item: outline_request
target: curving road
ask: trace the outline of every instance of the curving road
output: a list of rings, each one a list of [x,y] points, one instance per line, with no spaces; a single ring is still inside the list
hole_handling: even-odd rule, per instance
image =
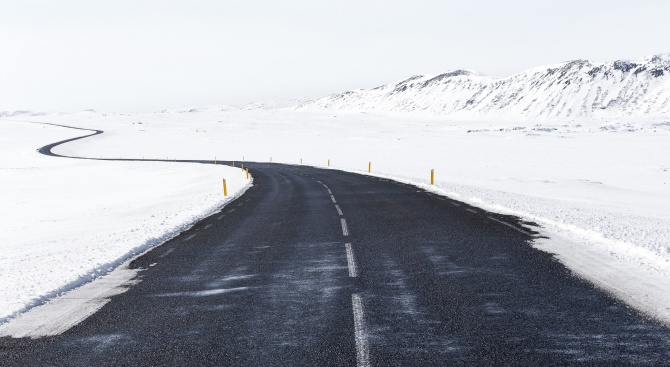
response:
[[[536,234],[516,218],[495,214],[400,183],[368,176],[311,167],[246,162],[254,177],[254,185],[240,198],[177,237],[135,259],[129,267],[138,270],[136,281],[126,292],[115,295],[94,314],[61,334],[35,338],[0,338],[0,366],[163,366],[428,366],[549,365],[572,366],[670,365],[670,329],[647,319],[572,274],[549,254],[533,249],[529,243]]]

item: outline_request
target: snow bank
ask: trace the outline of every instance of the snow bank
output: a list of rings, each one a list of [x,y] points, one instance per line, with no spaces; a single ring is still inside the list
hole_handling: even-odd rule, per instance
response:
[[[180,163],[87,161],[44,156],[37,153],[36,149],[46,144],[82,135],[86,132],[57,127],[1,120],[0,125],[0,240],[0,322],[17,313],[107,272],[127,259],[165,241],[189,227],[200,218],[216,211],[246,188],[249,183],[239,169],[233,167]],[[221,180],[226,177],[230,197],[222,197]]]

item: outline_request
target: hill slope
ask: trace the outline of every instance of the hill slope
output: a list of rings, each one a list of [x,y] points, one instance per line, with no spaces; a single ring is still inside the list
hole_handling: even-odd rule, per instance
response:
[[[452,71],[435,76],[414,76],[402,81],[370,89],[348,91],[305,102],[296,107],[301,110],[336,110],[394,112],[421,112],[465,118],[516,118],[561,119],[641,117],[670,118],[670,54],[663,54],[632,61],[618,61],[594,64],[584,59],[530,69],[516,75],[504,78],[495,78],[464,70]]]

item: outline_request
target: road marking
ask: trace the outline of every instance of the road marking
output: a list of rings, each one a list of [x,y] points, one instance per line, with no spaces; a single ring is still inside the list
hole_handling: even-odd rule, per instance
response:
[[[332,191],[329,189],[327,189],[327,192],[330,194],[332,194]]]
[[[196,235],[197,234],[193,234],[184,239],[184,242],[188,241],[195,237]]]
[[[336,204],[335,207],[339,215],[342,216],[343,214],[342,210],[340,209],[339,205]]]
[[[477,213],[478,212],[472,209],[469,208],[467,209],[466,210],[473,213]]]
[[[355,337],[357,353],[357,367],[370,367],[369,355],[369,351],[366,328],[365,327],[364,313],[363,309],[362,300],[359,294],[352,294],[352,303],[355,331]]]
[[[217,220],[219,220],[223,219],[225,215],[222,215],[218,217]]]
[[[170,248],[161,255],[158,257],[163,258],[165,257],[171,253],[175,250],[174,248]]]
[[[451,202],[449,203],[455,206],[460,206],[460,204],[453,202]]]
[[[204,229],[202,230],[210,228],[212,226],[211,222],[209,225],[208,223],[205,227],[201,228]]]
[[[243,203],[240,203],[236,206],[239,207],[243,205]]]
[[[519,232],[529,236],[531,236],[533,235],[529,232],[519,228],[511,224],[497,219],[490,216],[488,216],[488,218],[506,226],[507,226]]]
[[[333,203],[336,203],[335,197],[332,195],[330,195],[330,197]]]
[[[341,218],[342,231],[344,236],[348,236],[349,234],[349,232],[346,221],[344,218]]]
[[[235,209],[236,208],[231,208],[229,211],[229,213],[234,211]]]
[[[350,243],[345,243],[348,266],[348,270],[350,278],[351,277],[357,277],[357,269],[355,261],[352,247]]]

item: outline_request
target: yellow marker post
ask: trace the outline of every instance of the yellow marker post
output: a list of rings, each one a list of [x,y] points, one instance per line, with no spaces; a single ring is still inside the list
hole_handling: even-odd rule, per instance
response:
[[[244,169],[244,164],[241,164],[241,169],[245,170]]]
[[[248,168],[245,170],[246,174],[246,178],[248,181],[249,177],[249,173]]]
[[[368,171],[370,174],[371,170],[371,162],[369,162],[368,167]]]
[[[232,161],[232,167],[235,167],[235,161]]]
[[[227,190],[226,179],[223,179],[223,190],[224,196],[227,196]]]
[[[434,169],[431,169],[430,180],[430,184],[433,185],[434,185]]]
[[[328,167],[330,167],[330,159],[328,159]]]

